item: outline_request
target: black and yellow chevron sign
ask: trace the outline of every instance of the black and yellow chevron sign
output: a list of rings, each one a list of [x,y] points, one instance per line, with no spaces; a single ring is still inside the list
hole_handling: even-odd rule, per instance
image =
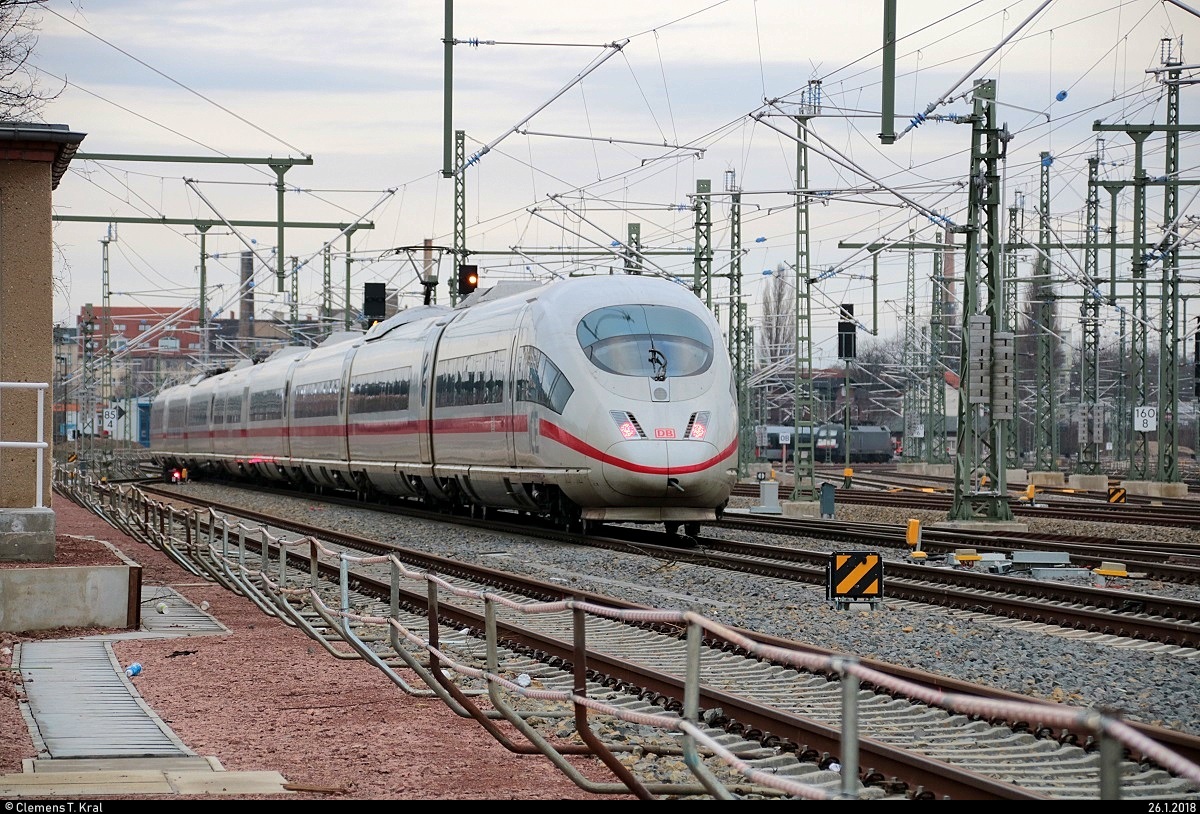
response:
[[[832,599],[863,598],[872,600],[881,598],[883,594],[883,564],[881,554],[870,552],[836,552],[831,555],[828,568],[827,598]]]
[[[1109,487],[1107,501],[1109,503],[1126,503],[1126,489],[1122,487]]]

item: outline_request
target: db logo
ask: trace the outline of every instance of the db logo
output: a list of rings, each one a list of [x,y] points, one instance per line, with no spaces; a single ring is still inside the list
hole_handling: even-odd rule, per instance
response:
[[[654,433],[656,438],[662,439],[667,438],[675,438],[676,434],[674,428],[656,428]]]

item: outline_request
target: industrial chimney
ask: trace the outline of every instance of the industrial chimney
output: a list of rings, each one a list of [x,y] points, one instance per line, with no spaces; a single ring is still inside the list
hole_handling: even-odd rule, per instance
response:
[[[252,252],[247,250],[241,253],[240,280],[242,294],[239,304],[238,338],[251,339],[254,335],[254,293],[252,285],[254,256]]]

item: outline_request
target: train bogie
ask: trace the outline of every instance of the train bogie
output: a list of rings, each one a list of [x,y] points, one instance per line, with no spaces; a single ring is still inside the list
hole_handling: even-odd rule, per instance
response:
[[[737,420],[731,366],[714,316],[683,286],[648,276],[608,276],[565,280],[545,285],[511,284],[481,292],[455,309],[429,305],[404,311],[360,336],[313,349],[285,349],[264,362],[167,391],[155,400],[152,447],[165,461],[179,452],[179,440],[170,432],[181,390],[189,416],[183,452],[228,471],[321,486],[421,498],[435,504],[486,506],[547,515],[563,523],[590,521],[661,522],[693,531],[721,514],[736,479]]]

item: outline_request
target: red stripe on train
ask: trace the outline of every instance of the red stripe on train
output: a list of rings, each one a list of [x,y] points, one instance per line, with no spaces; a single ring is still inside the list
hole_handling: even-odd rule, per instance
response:
[[[539,434],[589,458],[633,472],[658,475],[678,475],[703,471],[719,464],[737,453],[736,439],[725,449],[705,461],[681,467],[656,467],[633,463],[608,454],[591,445],[546,418],[539,421]],[[528,430],[528,415],[516,415],[439,419],[432,424],[435,432],[460,434],[510,432],[522,433]],[[428,432],[430,426],[428,420],[405,421],[356,422],[349,425],[350,438],[383,435],[414,435]],[[341,425],[317,425],[291,428],[290,436],[300,437],[329,437],[342,435],[344,431]],[[289,435],[286,427],[247,430],[245,437],[279,437]]]

